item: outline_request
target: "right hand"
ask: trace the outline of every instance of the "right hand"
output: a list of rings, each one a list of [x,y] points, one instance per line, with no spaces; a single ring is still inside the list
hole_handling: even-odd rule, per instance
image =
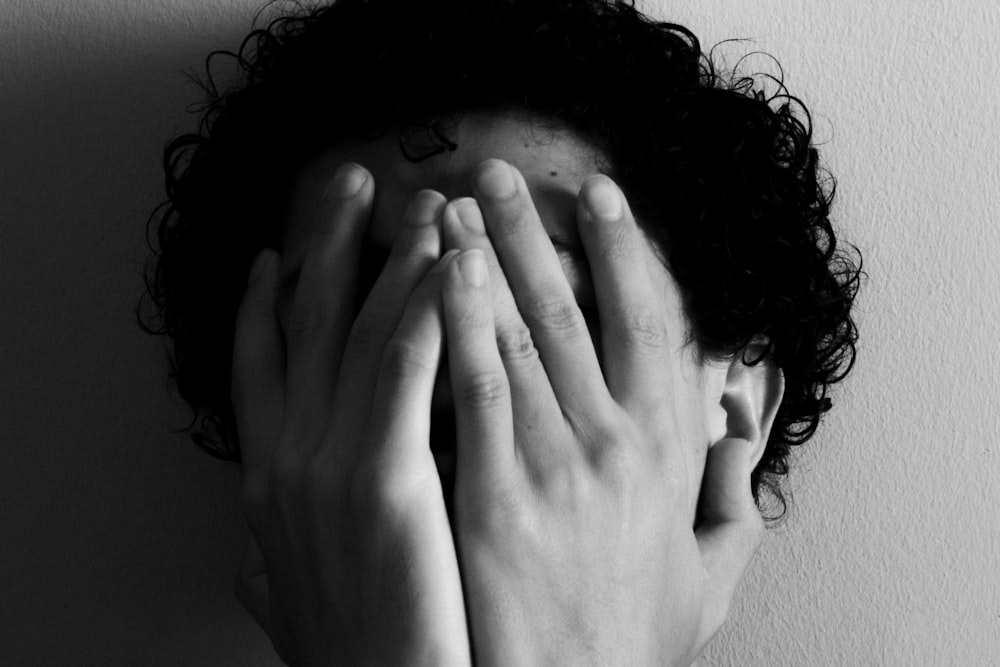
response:
[[[675,351],[681,339],[662,294],[662,274],[652,270],[646,240],[619,188],[605,176],[587,179],[578,199],[578,228],[593,280],[602,356],[519,171],[496,159],[479,165],[474,182],[476,198],[458,202],[444,211],[444,230],[449,247],[481,250],[490,261],[478,283],[460,276],[463,261],[447,272],[443,299],[457,431],[455,521],[469,621],[478,665],[690,665],[723,623],[736,588],[759,543],[764,526],[752,498],[750,444],[734,436],[717,440],[707,452],[697,528],[691,510],[691,442],[685,441],[679,384],[684,370]]]
[[[446,200],[439,192],[421,191],[407,210],[404,227],[383,270],[352,327],[360,250],[374,192],[373,177],[357,165],[344,165],[311,213],[314,232],[295,292],[287,325],[281,328],[275,315],[280,256],[266,247],[258,256],[237,319],[233,362],[232,395],[243,458],[244,506],[254,540],[237,586],[238,597],[268,633],[281,658],[292,664],[470,664],[469,644],[457,559],[438,474],[429,446],[430,404],[442,347],[441,272],[456,252],[441,257],[441,234],[436,222]],[[355,195],[345,195],[341,185],[368,177]],[[262,562],[252,563],[257,549]]]

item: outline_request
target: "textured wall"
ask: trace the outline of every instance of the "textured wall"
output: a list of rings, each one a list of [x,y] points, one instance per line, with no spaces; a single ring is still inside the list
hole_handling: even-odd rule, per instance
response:
[[[834,223],[864,251],[869,280],[860,299],[861,353],[854,379],[834,396],[836,409],[792,474],[795,504],[784,528],[770,532],[726,628],[704,656],[705,665],[990,665],[1000,653],[1000,597],[996,560],[1000,547],[1000,470],[996,411],[1000,390],[995,321],[1000,317],[1000,275],[993,259],[998,246],[998,89],[991,77],[999,56],[1000,6],[988,0],[949,3],[848,0],[832,3],[775,0],[648,2],[650,12],[690,26],[707,46],[734,36],[754,42],[724,49],[730,60],[757,48],[775,55],[785,67],[787,84],[815,113],[816,140],[840,185]],[[203,456],[167,430],[183,424],[188,413],[165,393],[160,348],[133,327],[130,310],[139,296],[145,216],[162,197],[159,151],[168,137],[192,126],[183,109],[196,93],[179,71],[199,67],[209,48],[237,45],[259,3],[244,0],[3,0],[0,9],[0,291],[0,664],[269,665],[268,645],[231,598],[231,582],[242,545],[235,473]],[[755,56],[753,70],[770,66]]]
[[[1000,361],[995,340],[1000,307],[1000,276],[995,259],[1000,243],[996,221],[1000,215],[1000,93],[991,77],[999,57],[1000,5],[984,0],[955,3],[850,0],[832,3],[782,1],[728,2],[713,0],[685,8],[679,3],[657,3],[658,13],[686,23],[710,45],[729,37],[746,37],[782,61],[788,87],[815,111],[816,142],[840,186],[834,221],[864,252],[869,279],[860,301],[861,349],[855,378],[835,398],[836,410],[792,475],[797,501],[785,529],[770,534],[734,614],[735,619],[706,654],[707,664],[800,665],[996,665],[1000,659],[1000,451],[996,435]]]

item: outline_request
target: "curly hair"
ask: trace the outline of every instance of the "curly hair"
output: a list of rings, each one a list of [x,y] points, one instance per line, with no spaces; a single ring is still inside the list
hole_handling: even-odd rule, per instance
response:
[[[237,51],[211,53],[202,85],[207,95],[198,132],[176,137],[163,152],[168,200],[154,211],[146,225],[158,224],[159,251],[143,279],[157,312],[144,323],[139,302],[135,314],[145,332],[169,337],[170,378],[196,415],[185,429],[196,444],[218,458],[240,461],[230,388],[234,323],[251,260],[263,246],[279,247],[277,225],[296,169],[329,145],[348,138],[375,138],[398,126],[400,147],[411,161],[454,148],[445,119],[462,112],[517,110],[560,122],[594,144],[609,158],[609,175],[622,187],[639,221],[679,285],[693,341],[703,360],[732,360],[753,341],[767,341],[751,365],[770,357],[785,375],[785,393],[762,457],[751,477],[757,506],[779,519],[787,508],[785,480],[793,447],[810,440],[831,403],[827,390],[847,375],[855,361],[857,330],[850,312],[861,278],[860,253],[840,250],[829,217],[836,182],[818,163],[809,112],[774,76],[779,90],[767,95],[755,77],[722,72],[685,26],[653,21],[622,0],[340,0],[329,6],[296,3],[264,28],[251,31]],[[231,88],[220,90],[212,65],[219,56],[235,61],[240,76]],[[765,509],[763,491],[774,501]]]

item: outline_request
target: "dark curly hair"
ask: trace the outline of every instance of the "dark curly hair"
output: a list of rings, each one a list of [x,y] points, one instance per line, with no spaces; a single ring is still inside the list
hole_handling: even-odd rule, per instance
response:
[[[762,458],[751,478],[757,506],[783,516],[787,504],[781,483],[788,471],[791,448],[808,440],[831,405],[827,389],[846,376],[855,361],[857,330],[850,313],[860,280],[860,253],[840,250],[828,216],[836,183],[818,164],[808,110],[775,78],[778,90],[766,95],[757,78],[719,70],[690,31],[679,25],[652,21],[623,0],[340,0],[329,6],[294,5],[265,28],[251,31],[237,52],[211,53],[201,85],[208,92],[198,133],[179,136],[164,149],[167,198],[146,225],[159,224],[155,269],[145,275],[146,294],[158,308],[146,324],[138,303],[135,314],[145,332],[169,337],[170,377],[196,415],[186,428],[196,444],[220,459],[240,460],[230,391],[231,358],[235,317],[252,259],[263,246],[278,248],[278,224],[295,169],[328,146],[346,138],[374,138],[397,126],[402,152],[413,161],[453,148],[446,119],[471,110],[518,110],[560,122],[597,146],[609,158],[609,169],[680,287],[693,341],[704,360],[731,360],[754,340],[768,341],[750,365],[769,357],[784,371],[785,393]],[[220,90],[213,63],[222,55],[238,65],[239,79],[232,88]],[[761,491],[768,491],[773,502],[765,509]]]

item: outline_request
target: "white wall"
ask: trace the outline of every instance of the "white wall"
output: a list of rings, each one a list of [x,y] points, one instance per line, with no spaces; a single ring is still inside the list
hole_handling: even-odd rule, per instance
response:
[[[999,58],[1000,6],[988,0],[947,3],[849,0],[832,3],[775,0],[648,2],[650,12],[692,27],[707,47],[728,37],[746,37],[782,61],[789,87],[815,111],[816,137],[840,187],[834,221],[864,252],[869,279],[860,299],[861,348],[856,375],[835,397],[836,409],[793,472],[794,505],[785,527],[769,533],[726,628],[703,658],[706,665],[990,665],[1000,656],[1000,501],[996,406],[1000,400],[1000,368],[994,334],[1000,314],[998,163],[1000,93],[992,75]],[[1,0],[0,5],[0,467],[0,664],[270,665],[268,645],[230,595],[242,543],[235,471],[205,457],[167,429],[182,424],[188,413],[165,393],[160,347],[132,326],[131,309],[139,295],[145,215],[163,197],[158,154],[166,138],[191,126],[183,107],[197,95],[178,70],[199,68],[208,49],[237,45],[258,5],[257,0]]]

